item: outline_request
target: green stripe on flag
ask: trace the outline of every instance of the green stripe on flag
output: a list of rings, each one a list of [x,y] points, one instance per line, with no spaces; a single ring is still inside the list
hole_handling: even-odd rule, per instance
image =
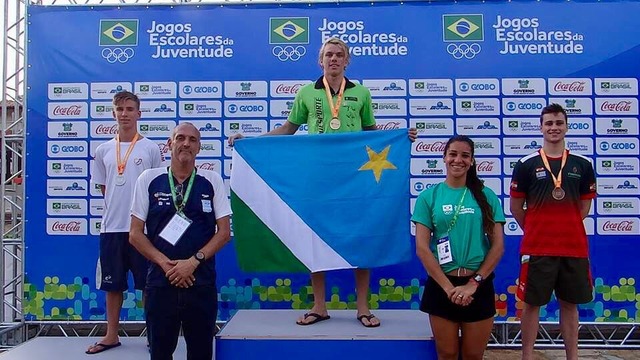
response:
[[[256,215],[232,190],[231,195],[231,204],[234,222],[234,243],[240,268],[244,271],[249,272],[309,272],[309,270],[289,249]],[[235,226],[241,222],[242,226]]]

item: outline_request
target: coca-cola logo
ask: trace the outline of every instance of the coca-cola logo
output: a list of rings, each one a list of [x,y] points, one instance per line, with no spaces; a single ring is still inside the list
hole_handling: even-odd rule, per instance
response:
[[[558,81],[554,86],[554,91],[559,92],[582,92],[584,91],[586,82],[582,81],[574,81],[570,83],[563,83],[562,81]]]
[[[379,130],[390,130],[399,129],[401,124],[399,121],[390,121],[383,124],[376,124],[376,128]]]
[[[602,230],[606,232],[632,232],[633,228],[633,222],[628,220],[616,221],[611,221],[607,220],[603,225],[603,226]]]
[[[631,101],[629,101],[623,100],[616,103],[614,102],[604,101],[601,106],[601,110],[603,111],[618,112],[629,112],[631,109]]]
[[[63,106],[57,105],[53,110],[53,115],[60,116],[80,116],[81,114],[82,106],[77,105]]]
[[[445,153],[444,152],[446,146],[446,143],[441,141],[437,141],[430,143],[420,141],[416,145],[416,151],[419,152],[441,153]]]
[[[493,171],[495,161],[482,161],[477,163],[477,171],[480,172],[489,172]]]
[[[275,92],[276,94],[281,95],[286,94],[295,95],[298,91],[303,85],[304,84],[300,84],[288,85],[280,84],[276,87]]]
[[[100,124],[95,128],[95,133],[98,135],[113,135],[117,134],[118,129],[117,124],[114,124],[110,126],[107,126]]]
[[[205,162],[195,166],[200,170],[214,170],[214,163],[209,162]]]
[[[57,221],[52,224],[52,231],[61,232],[79,232],[81,229],[81,222],[77,221],[73,221],[65,222]]]

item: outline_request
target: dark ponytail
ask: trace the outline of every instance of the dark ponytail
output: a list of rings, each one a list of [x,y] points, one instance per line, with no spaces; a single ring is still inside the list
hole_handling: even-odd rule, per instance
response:
[[[481,210],[482,215],[484,232],[490,236],[493,234],[493,228],[495,224],[493,211],[483,191],[484,184],[477,174],[475,158],[474,161],[467,173],[465,185],[471,192]],[[465,142],[470,146],[472,158],[474,156],[475,148],[474,142],[469,137],[462,135],[457,135],[451,138],[450,138],[446,145],[444,150],[445,156],[451,144],[455,142]]]

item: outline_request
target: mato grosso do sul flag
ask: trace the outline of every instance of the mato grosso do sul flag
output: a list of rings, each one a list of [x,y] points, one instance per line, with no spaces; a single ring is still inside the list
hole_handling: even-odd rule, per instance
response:
[[[265,136],[237,141],[234,146],[231,177],[231,201],[233,212],[234,241],[240,267],[243,271],[258,272],[313,272],[337,269],[378,267],[409,261],[411,257],[409,176],[410,142],[405,130],[369,131],[353,133],[291,136]]]

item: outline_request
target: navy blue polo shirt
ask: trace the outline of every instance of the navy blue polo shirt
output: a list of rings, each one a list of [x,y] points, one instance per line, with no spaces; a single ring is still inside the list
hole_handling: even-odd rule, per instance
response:
[[[218,173],[207,170],[197,170],[190,194],[182,212],[193,222],[174,246],[159,236],[161,232],[177,211],[172,199],[168,176],[168,168],[157,168],[144,171],[137,180],[131,214],[145,222],[147,237],[156,248],[171,260],[188,259],[208,243],[216,231],[216,220],[231,214],[231,209],[222,178]],[[211,257],[194,271],[195,285],[206,285],[215,284],[215,257]],[[156,287],[171,286],[161,267],[154,263],[150,262],[147,279],[147,286]],[[183,192],[185,194],[190,178],[183,182]],[[174,177],[174,184],[179,184]]]

